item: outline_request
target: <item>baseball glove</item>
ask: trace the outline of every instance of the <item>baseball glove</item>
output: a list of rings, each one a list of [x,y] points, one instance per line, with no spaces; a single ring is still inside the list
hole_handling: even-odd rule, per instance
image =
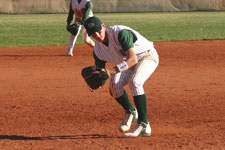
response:
[[[78,24],[72,24],[67,26],[67,31],[74,35],[77,35],[80,25],[80,23],[76,23]]]
[[[103,68],[102,68],[95,66],[89,66],[84,68],[83,67],[81,74],[88,86],[93,90],[95,90],[104,85],[107,80],[109,77],[107,71]]]

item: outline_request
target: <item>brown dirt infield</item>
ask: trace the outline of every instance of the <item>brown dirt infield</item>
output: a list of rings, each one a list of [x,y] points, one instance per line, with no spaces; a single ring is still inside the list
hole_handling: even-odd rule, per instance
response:
[[[176,42],[156,42],[155,46],[158,51],[160,58],[160,64],[156,71],[149,80],[145,83],[145,89],[148,101],[148,118],[152,128],[152,136],[148,137],[128,138],[122,138],[122,133],[118,132],[118,127],[124,115],[121,108],[112,97],[108,94],[108,83],[102,88],[93,93],[89,91],[82,78],[80,72],[82,68],[88,65],[93,65],[92,53],[92,49],[84,45],[79,45],[75,46],[75,57],[65,57],[67,46],[29,47],[22,47],[0,48],[0,150],[26,150],[30,149],[39,150],[114,150],[124,149],[137,150],[144,150],[155,149],[160,150],[189,149],[206,149],[225,150],[225,41],[220,40],[218,41],[198,41]]]

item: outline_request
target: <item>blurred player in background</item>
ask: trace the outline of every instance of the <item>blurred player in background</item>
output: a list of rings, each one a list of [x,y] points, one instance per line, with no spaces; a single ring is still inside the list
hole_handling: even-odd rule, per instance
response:
[[[82,29],[82,38],[85,43],[92,47],[96,46],[95,45],[94,41],[89,37],[83,25],[84,21],[90,17],[94,16],[93,15],[93,11],[92,10],[93,6],[90,0],[71,0],[70,5],[69,11],[67,19],[67,29],[71,23],[73,19],[75,13],[75,18],[74,23],[77,24],[81,24],[78,31],[76,35],[71,35],[69,43],[67,55],[69,56],[73,56],[73,51],[76,41],[81,29]]]

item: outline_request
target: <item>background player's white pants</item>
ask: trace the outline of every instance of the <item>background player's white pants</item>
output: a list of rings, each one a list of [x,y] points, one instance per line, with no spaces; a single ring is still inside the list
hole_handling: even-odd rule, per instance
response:
[[[85,29],[83,25],[82,24],[79,28],[77,35],[75,36],[71,34],[70,40],[68,48],[68,54],[73,54],[73,51],[76,41],[81,29],[82,29],[82,38],[85,43],[89,42],[91,39],[88,35],[88,34]]]
[[[128,69],[128,70],[121,73],[118,73],[113,76],[112,77],[110,83],[110,91],[113,97],[116,98],[121,97],[124,92],[124,85],[128,84],[132,94],[132,96],[142,95],[145,93],[144,90],[143,86],[146,81],[151,75],[154,72],[158,65],[158,62],[156,62],[150,59],[143,59],[134,66]]]

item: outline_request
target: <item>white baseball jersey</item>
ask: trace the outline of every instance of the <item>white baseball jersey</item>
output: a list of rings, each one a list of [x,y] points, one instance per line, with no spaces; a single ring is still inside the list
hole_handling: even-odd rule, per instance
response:
[[[140,95],[144,94],[144,90],[143,86],[145,82],[155,70],[157,68],[159,61],[157,52],[154,47],[153,42],[150,41],[145,38],[136,31],[128,27],[119,25],[115,25],[117,26],[111,26],[107,28],[106,29],[107,34],[108,38],[108,46],[107,46],[100,42],[96,42],[94,49],[95,55],[101,60],[105,61],[110,62],[113,64],[118,64],[125,60],[126,60],[127,56],[125,56],[119,41],[118,40],[118,35],[121,30],[125,29],[129,30],[133,32],[137,38],[135,42],[133,47],[138,59],[138,63],[124,72],[113,75],[110,82],[110,92],[113,97],[117,98],[121,96],[124,92],[124,85],[128,84],[130,88],[133,97],[134,96]]]
[[[122,50],[122,48],[118,40],[118,34],[121,30],[126,29],[131,31],[136,35],[137,39],[137,40],[134,44],[134,49],[138,59],[141,59],[146,52],[150,51],[153,53],[157,53],[155,49],[154,48],[153,42],[150,41],[141,35],[136,31],[126,26],[118,25],[114,25],[116,26],[111,26],[107,28],[106,27],[106,31],[108,36],[109,43],[108,46],[107,46],[102,43],[96,41],[96,46],[94,47],[94,51],[97,57],[101,60],[107,61],[112,63],[113,64],[118,64],[120,63],[127,58],[123,53]]]
[[[82,18],[84,14],[84,10],[86,6],[87,3],[91,1],[89,0],[83,0],[79,3],[78,4],[78,0],[74,0],[70,1],[72,2],[71,6],[72,4],[72,9],[73,9],[76,15],[76,17],[81,19]],[[89,17],[92,17],[93,16],[93,12],[92,9],[89,13]]]

